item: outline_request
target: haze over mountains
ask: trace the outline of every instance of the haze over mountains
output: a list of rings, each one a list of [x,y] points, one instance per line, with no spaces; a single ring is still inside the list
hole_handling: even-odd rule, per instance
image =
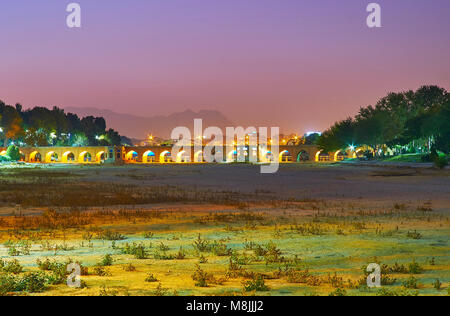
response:
[[[221,112],[213,110],[203,110],[196,112],[189,110],[172,114],[167,116],[160,116],[146,117],[128,114],[119,113],[109,110],[90,107],[79,108],[77,107],[64,107],[65,111],[73,113],[83,117],[86,116],[101,116],[105,118],[108,128],[112,128],[116,130],[122,135],[132,138],[144,140],[148,134],[163,138],[169,138],[172,131],[175,127],[182,126],[187,126],[193,133],[193,125],[194,119],[203,118],[203,128],[214,126],[221,127],[224,131],[227,126],[233,126],[234,124],[224,116]]]

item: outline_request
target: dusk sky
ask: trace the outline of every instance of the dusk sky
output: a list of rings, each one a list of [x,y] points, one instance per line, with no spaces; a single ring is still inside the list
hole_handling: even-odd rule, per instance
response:
[[[247,126],[280,126],[284,132],[296,131],[323,130],[335,121],[357,113],[359,107],[374,103],[388,92],[415,89],[424,84],[437,84],[450,91],[450,0],[444,0],[128,0],[1,0],[0,5],[0,99],[10,104],[21,103],[25,106],[93,107],[144,116],[165,115],[184,110],[212,109],[221,111],[233,122]],[[70,30],[66,25],[66,6],[71,2],[80,3],[82,10],[82,28]],[[366,6],[372,1],[382,6],[382,28],[370,29],[366,26]]]

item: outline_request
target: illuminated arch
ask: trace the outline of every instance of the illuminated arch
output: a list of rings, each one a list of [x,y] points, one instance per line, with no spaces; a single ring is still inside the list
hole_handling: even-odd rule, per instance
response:
[[[87,163],[92,162],[92,156],[89,152],[85,151],[84,150],[81,154],[80,152],[79,158],[79,162],[82,163]]]
[[[202,163],[204,162],[203,151],[199,151],[194,154],[194,162],[197,163]]]
[[[159,162],[162,163],[167,163],[172,162],[171,155],[172,154],[168,151],[163,151],[160,155]]]
[[[25,161],[25,154],[21,151],[19,151],[20,157],[20,161]]]
[[[96,156],[96,162],[104,162],[106,159],[106,153],[105,151],[101,151],[97,153]]]
[[[188,153],[184,150],[182,151],[181,151],[177,154],[176,159],[176,163],[185,163],[190,161],[190,156],[186,155]]]
[[[298,154],[297,159],[297,161],[300,162],[305,162],[310,160],[310,156],[309,153],[304,150],[303,150]]]
[[[323,151],[324,150],[322,150],[318,151],[315,155],[315,161],[318,162],[320,161],[320,156]]]
[[[270,151],[266,151],[264,155],[263,156],[264,162],[270,163],[275,161],[275,159],[273,153]]]
[[[230,151],[227,155],[227,162],[236,162],[237,160],[237,150],[234,150]]]
[[[323,152],[323,150],[319,150],[321,151],[317,152],[315,156],[316,162],[326,162],[330,161],[330,155],[327,153]]]
[[[33,163],[34,162],[42,162],[42,158],[41,154],[37,151],[35,151],[30,154],[29,161]]]
[[[363,151],[363,148],[360,148],[356,150],[353,154],[353,158],[356,158],[361,157],[357,154]]]
[[[345,154],[341,151],[343,150],[339,150],[335,152],[334,156],[334,160],[335,162],[344,160],[345,158]]]
[[[74,162],[75,160],[75,156],[72,152],[68,151],[66,152],[62,155],[62,161],[63,163],[67,163]]]
[[[279,155],[279,162],[292,162],[292,156],[289,151],[286,150],[282,151]]]
[[[155,155],[152,151],[148,150],[150,151],[146,151],[143,155],[142,161],[145,163],[154,163],[155,161],[156,156]]]
[[[138,158],[138,156],[137,152],[133,151],[129,151],[126,155],[126,160],[130,162],[131,161],[137,162]]]
[[[57,162],[59,157],[58,156],[54,151],[51,151],[47,153],[45,157],[45,162],[48,163]]]
[[[0,156],[2,156],[6,155],[7,151],[5,150],[4,150],[0,152]]]

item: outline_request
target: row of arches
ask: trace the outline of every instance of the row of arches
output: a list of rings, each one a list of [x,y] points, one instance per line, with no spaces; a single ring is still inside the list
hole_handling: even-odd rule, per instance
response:
[[[30,154],[29,158],[29,162],[34,163],[40,162],[41,163],[85,163],[104,162],[106,159],[106,151],[101,151],[94,155],[87,151],[84,151],[77,156],[73,152],[69,151],[65,152],[60,156],[54,151],[47,152],[44,156],[38,151],[35,151]]]
[[[191,162],[191,156],[188,152],[184,151],[179,152],[174,160],[170,151],[164,151],[157,155],[151,151],[146,151],[141,158],[136,151],[132,150],[125,154],[125,159],[127,162],[136,163],[140,162],[145,163],[192,163],[190,162],[199,163],[205,162],[202,150],[194,154],[194,160]],[[285,150],[279,153],[278,160],[280,163],[299,162],[304,162],[311,161],[311,155],[306,151],[302,151],[294,158],[292,154],[289,151]],[[336,152],[333,157],[322,151],[318,151],[313,159],[318,162],[333,161],[341,161],[345,159],[345,153],[341,151]],[[226,162],[236,162],[238,157],[237,149],[228,153],[226,157]],[[274,162],[276,157],[268,150],[263,156],[263,162]]]
[[[144,163],[170,163],[174,162],[179,163],[192,163],[190,162],[200,163],[204,162],[203,152],[199,151],[194,154],[194,161],[191,161],[191,154],[185,151],[181,151],[177,154],[175,162],[170,151],[165,151],[161,152],[158,156],[153,152],[149,150],[144,153],[140,160],[139,154],[135,151],[129,151],[125,156],[125,160],[128,162],[132,162],[136,163],[140,161]]]

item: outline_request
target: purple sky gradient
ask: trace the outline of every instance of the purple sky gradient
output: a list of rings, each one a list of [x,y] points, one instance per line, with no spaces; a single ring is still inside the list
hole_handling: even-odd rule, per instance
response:
[[[450,91],[450,0],[377,0],[382,7],[382,29],[369,29],[366,25],[366,5],[373,1],[357,0],[86,0],[78,0],[82,11],[82,29],[70,29],[65,26],[67,0],[5,0],[0,2],[0,99],[12,104],[19,102],[25,105],[92,107],[110,109],[118,112],[150,116],[186,110],[215,109],[221,111],[233,121],[243,125],[281,126],[283,131],[323,130],[335,121],[356,113],[359,107],[374,103],[388,92],[415,89],[424,84],[439,84]]]

